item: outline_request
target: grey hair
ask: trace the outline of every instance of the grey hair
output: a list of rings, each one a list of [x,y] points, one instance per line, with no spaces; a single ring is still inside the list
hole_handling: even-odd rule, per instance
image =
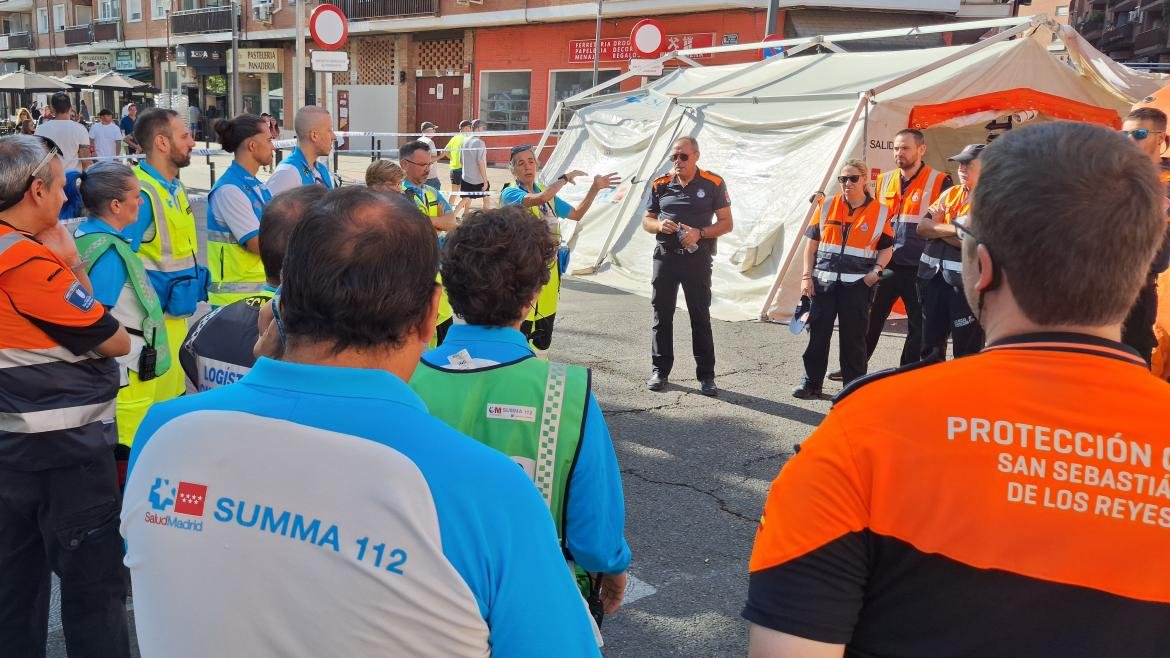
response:
[[[109,211],[110,203],[114,200],[123,200],[126,195],[133,190],[136,176],[132,169],[118,162],[101,162],[91,167],[83,173],[80,182],[80,192],[84,206],[92,214],[100,216]]]
[[[324,108],[317,106],[304,106],[296,112],[294,120],[294,129],[297,139],[303,139],[308,138],[310,133],[316,126],[317,121],[323,116],[329,117],[329,112]]]
[[[42,166],[50,151],[42,139],[32,135],[10,135],[0,139],[0,162],[5,163],[0,169],[0,200],[9,200],[25,192],[29,177],[37,167],[41,166],[40,170],[36,172],[36,178],[47,183],[51,181],[52,171],[51,166]]]
[[[692,136],[688,135],[678,136],[674,141],[674,145],[683,142],[688,143],[695,152],[700,152],[699,144],[696,138]]]

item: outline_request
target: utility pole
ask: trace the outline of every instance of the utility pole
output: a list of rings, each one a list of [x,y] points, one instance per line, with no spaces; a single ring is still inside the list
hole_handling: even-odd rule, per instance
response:
[[[766,16],[766,23],[765,36],[776,34],[778,33],[779,13],[779,0],[770,0]]]
[[[232,12],[232,66],[230,111],[232,117],[239,116],[241,108],[240,91],[239,33],[240,18],[239,14],[240,4],[234,0],[231,4]]]
[[[290,0],[293,4],[296,16],[295,29],[296,48],[293,74],[294,96],[294,107],[292,112],[286,114],[290,116],[295,116],[296,111],[305,106],[306,89],[305,68],[305,19],[304,12],[306,0]]]
[[[597,12],[595,30],[595,37],[594,50],[592,86],[596,86],[599,81],[599,66],[601,29],[602,23],[602,8],[603,0],[598,0],[597,5]]]

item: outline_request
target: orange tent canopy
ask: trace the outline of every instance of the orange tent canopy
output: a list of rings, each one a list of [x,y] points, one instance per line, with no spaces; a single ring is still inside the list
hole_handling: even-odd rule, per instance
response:
[[[1170,114],[1170,84],[1134,105],[1134,110],[1143,107],[1151,107],[1160,110],[1165,113]]]
[[[916,106],[910,113],[909,126],[918,129],[925,129],[954,118],[971,114],[990,111],[1008,112],[1012,111],[1033,110],[1054,118],[1099,124],[1117,129],[1121,128],[1121,119],[1115,110],[1088,104],[1025,88],[1017,88],[950,101],[946,103]],[[1170,105],[1170,92],[1166,92],[1166,102]]]

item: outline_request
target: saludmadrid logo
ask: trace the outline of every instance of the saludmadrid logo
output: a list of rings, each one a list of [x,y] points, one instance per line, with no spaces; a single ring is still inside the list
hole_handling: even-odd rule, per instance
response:
[[[147,511],[145,517],[146,523],[195,532],[202,532],[204,509],[208,489],[206,485],[181,481],[173,487],[169,479],[157,476],[149,494],[149,502],[153,511]]]

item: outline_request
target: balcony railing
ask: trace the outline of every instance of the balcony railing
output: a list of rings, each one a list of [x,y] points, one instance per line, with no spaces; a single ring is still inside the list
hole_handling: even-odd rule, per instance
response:
[[[1130,23],[1123,26],[1109,28],[1104,31],[1102,35],[1101,45],[1106,48],[1117,48],[1123,46],[1131,45],[1134,33],[1134,24]]]
[[[213,7],[175,12],[170,16],[171,30],[174,35],[222,32],[231,32],[232,8],[228,7]]]
[[[93,26],[93,42],[114,41],[118,41],[122,40],[121,29],[121,21],[118,17],[96,21]]]
[[[15,50],[35,50],[35,35],[27,31],[22,33],[13,33],[6,35],[0,35],[0,51]]]
[[[65,28],[64,33],[65,45],[70,46],[89,44],[93,42],[91,25],[87,25],[69,26]]]
[[[360,20],[390,18],[401,18],[438,15],[439,0],[337,0],[336,4],[350,20]]]
[[[1167,45],[1167,29],[1164,27],[1158,27],[1138,33],[1134,38],[1134,48],[1135,52],[1147,49],[1160,47],[1165,48]]]

